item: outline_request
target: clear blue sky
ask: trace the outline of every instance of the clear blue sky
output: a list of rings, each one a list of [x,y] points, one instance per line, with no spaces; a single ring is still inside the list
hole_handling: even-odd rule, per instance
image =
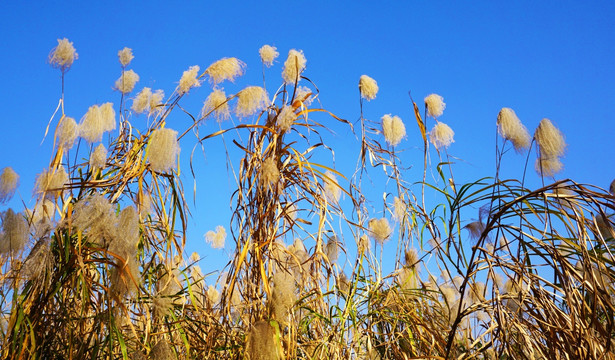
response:
[[[281,55],[276,66],[267,72],[270,93],[280,81],[281,63],[289,49],[302,49],[308,59],[306,74],[320,87],[322,105],[339,116],[354,121],[359,117],[357,82],[362,73],[377,79],[380,89],[377,99],[366,105],[365,116],[375,121],[388,112],[403,117],[409,135],[402,144],[404,164],[420,168],[420,140],[407,95],[410,89],[417,103],[430,93],[442,94],[447,106],[441,119],[454,129],[456,142],[449,149],[450,154],[464,161],[456,168],[457,181],[468,181],[494,174],[495,119],[501,107],[511,107],[532,132],[543,117],[549,118],[564,132],[568,145],[563,172],[556,177],[607,187],[615,176],[612,107],[615,102],[615,46],[615,3],[604,1],[486,1],[370,2],[356,1],[196,2],[131,2],[123,1],[0,2],[0,76],[2,80],[0,150],[4,156],[0,167],[11,166],[21,175],[20,194],[9,205],[21,210],[20,198],[32,207],[31,190],[35,176],[47,166],[51,152],[51,137],[40,147],[45,127],[60,97],[60,73],[45,62],[58,37],[72,40],[80,56],[66,76],[66,114],[79,119],[90,105],[110,101],[119,104],[119,94],[111,89],[120,72],[116,51],[126,46],[133,48],[135,59],[130,66],[142,77],[137,87],[163,88],[170,95],[183,71],[196,63],[203,69],[221,57],[237,57],[248,64],[247,74],[234,84],[224,85],[233,93],[245,85],[261,85],[261,67],[257,49],[266,43],[277,47]],[[228,227],[228,195],[233,183],[227,179],[219,144],[206,145],[206,157],[197,156],[197,205],[190,223],[188,254],[196,250],[208,258],[220,257],[203,242],[203,233],[221,223]],[[183,107],[197,114],[209,90],[206,84],[182,100]],[[508,154],[503,176],[520,177],[524,158]],[[182,161],[184,186],[191,190],[193,181],[187,170],[190,146],[184,146]],[[188,127],[189,119],[178,114],[167,125],[178,130]],[[530,185],[539,181],[532,169]],[[208,178],[221,178],[225,181],[210,184]],[[216,128],[213,123],[201,133]],[[341,133],[340,145],[347,141]]]

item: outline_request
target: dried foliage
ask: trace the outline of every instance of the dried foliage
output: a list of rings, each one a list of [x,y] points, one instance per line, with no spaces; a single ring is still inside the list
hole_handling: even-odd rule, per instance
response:
[[[66,151],[76,140],[70,126],[59,132],[49,167],[36,179],[36,206],[22,215],[9,209],[2,213],[0,295],[2,314],[0,345],[1,358],[242,359],[615,359],[614,221],[615,203],[612,192],[565,179],[530,190],[524,180],[498,179],[507,141],[499,149],[496,176],[465,184],[455,183],[447,148],[452,142],[452,131],[436,130],[429,135],[443,160],[434,170],[439,177],[427,182],[429,146],[425,122],[413,100],[410,104],[424,142],[423,182],[411,183],[405,178],[416,178],[394,151],[407,131],[365,119],[362,100],[375,100],[377,87],[370,77],[359,81],[360,118],[356,125],[312,104],[319,92],[306,75],[304,53],[292,49],[284,65],[283,83],[269,101],[265,87],[250,87],[229,95],[214,87],[199,116],[188,115],[193,123],[180,134],[165,127],[170,114],[188,114],[179,104],[188,91],[201,84],[198,65],[185,72],[177,90],[168,98],[145,87],[131,106],[135,113],[149,112],[148,126],[138,131],[122,100],[116,112],[122,115],[115,132],[115,110],[112,104],[91,107],[80,126],[80,136],[90,144],[100,141],[103,133],[110,132],[106,155],[102,157],[103,146],[77,146],[79,157],[68,156]],[[232,258],[215,283],[196,266],[197,254],[184,261],[188,210],[180,175],[179,143],[188,133],[195,133],[198,146],[217,138],[232,138],[233,150],[224,148],[237,184],[231,198],[233,210],[230,222],[205,235],[208,242],[229,252]],[[331,127],[343,127],[356,135],[359,156],[353,173],[347,174],[335,167]],[[244,64],[231,57],[207,68],[213,84],[232,79],[244,71]],[[251,122],[235,124],[201,137],[202,120],[213,113],[219,120],[229,118],[232,102],[239,117],[253,116]],[[506,139],[525,148],[527,138],[516,142],[513,133],[524,126],[499,117],[497,130]],[[425,114],[438,118],[444,108],[441,96],[427,96]],[[394,270],[383,274],[382,248],[395,247]],[[2,185],[2,200],[9,199],[18,183],[10,172]],[[385,186],[385,196],[377,201],[363,184],[368,177],[371,186]],[[261,48],[263,64],[271,66],[277,53],[275,48]],[[541,155],[547,155],[553,140],[548,136],[537,135]],[[133,59],[126,49],[120,60],[123,67]],[[51,62],[65,72],[70,63]],[[563,151],[557,148],[549,158],[559,158]],[[440,203],[427,206],[426,195]],[[297,87],[300,78],[310,86]],[[381,144],[383,131],[389,146]],[[59,124],[68,118],[62,112]]]

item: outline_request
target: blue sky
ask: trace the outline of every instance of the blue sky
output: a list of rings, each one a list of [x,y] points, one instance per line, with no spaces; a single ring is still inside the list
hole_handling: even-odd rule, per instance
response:
[[[237,57],[248,64],[246,76],[224,87],[234,93],[246,85],[261,85],[261,68],[258,49],[266,43],[277,47],[281,55],[276,66],[266,71],[270,94],[280,83],[281,65],[289,49],[302,49],[308,61],[305,74],[318,85],[322,106],[353,123],[359,118],[358,78],[365,73],[377,80],[380,88],[377,99],[365,105],[365,117],[375,120],[388,113],[400,115],[406,124],[409,136],[400,146],[401,158],[419,178],[421,143],[408,98],[409,89],[421,107],[423,97],[434,92],[443,96],[447,106],[441,119],[453,128],[456,140],[448,152],[460,160],[455,169],[456,181],[463,182],[494,175],[495,120],[501,107],[512,107],[532,133],[543,116],[552,120],[565,134],[568,147],[564,162],[565,170],[556,176],[607,188],[615,176],[613,168],[615,124],[611,116],[615,97],[615,71],[613,67],[615,30],[615,5],[611,2],[550,1],[400,2],[324,1],[298,2],[207,2],[203,1],[167,2],[5,2],[0,3],[1,56],[0,73],[4,88],[1,100],[3,130],[0,134],[1,167],[12,166],[21,176],[19,195],[9,205],[21,209],[21,200],[32,207],[31,191],[35,176],[47,166],[51,155],[51,137],[40,146],[45,127],[60,98],[60,73],[45,63],[49,52],[56,44],[57,37],[72,40],[80,56],[66,76],[66,114],[79,119],[90,105],[109,101],[119,103],[119,94],[111,89],[120,72],[116,51],[128,45],[136,56],[130,67],[142,77],[136,89],[146,86],[172,92],[183,71],[196,63],[203,69],[221,57]],[[203,243],[202,233],[228,221],[229,191],[234,187],[224,168],[224,155],[218,139],[206,145],[205,156],[197,156],[197,199],[190,222],[188,253],[198,251],[209,258],[219,257]],[[182,106],[196,114],[209,92],[207,83],[183,99]],[[525,158],[507,153],[502,177],[520,177]],[[348,133],[338,133],[337,164],[348,155],[355,163],[356,155],[345,152]],[[191,144],[183,147],[182,167],[185,188],[193,188],[187,165]],[[189,118],[176,115],[167,126],[180,130],[189,126]],[[529,187],[539,184],[539,179],[532,169],[528,178]],[[218,128],[213,122],[202,129],[201,134]],[[145,119],[136,118],[134,123],[144,125]]]

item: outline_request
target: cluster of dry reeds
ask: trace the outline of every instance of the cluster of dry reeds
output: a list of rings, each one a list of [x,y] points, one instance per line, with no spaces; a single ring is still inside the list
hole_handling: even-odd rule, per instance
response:
[[[8,209],[2,213],[0,296],[1,307],[0,346],[3,358],[78,359],[92,358],[155,359],[229,358],[266,359],[615,359],[615,273],[613,269],[615,197],[612,192],[566,179],[531,190],[520,180],[501,180],[498,173],[510,144],[521,154],[538,143],[538,174],[551,175],[560,170],[564,139],[552,123],[543,121],[533,139],[510,109],[503,109],[496,124],[503,139],[495,176],[466,184],[456,183],[446,149],[453,141],[453,130],[439,119],[446,105],[436,93],[426,97],[423,117],[414,100],[409,103],[414,120],[404,123],[399,116],[385,115],[379,123],[364,118],[364,111],[379,91],[375,80],[365,75],[359,80],[360,114],[358,122],[349,122],[318,106],[318,88],[304,75],[306,60],[301,51],[291,50],[283,66],[281,86],[269,97],[264,87],[250,86],[228,96],[219,84],[244,74],[246,64],[235,58],[221,59],[202,72],[196,65],[185,72],[171,96],[146,88],[131,96],[139,76],[127,68],[133,57],[129,48],[119,52],[122,74],[116,82],[120,104],[93,105],[79,123],[65,114],[63,94],[50,127],[55,149],[48,169],[37,178],[35,207],[20,214]],[[234,145],[226,154],[237,186],[231,197],[234,211],[228,225],[206,235],[213,246],[231,248],[234,255],[215,285],[206,286],[203,273],[185,253],[188,208],[180,178],[179,142],[192,132],[201,144],[219,136]],[[356,137],[358,158],[351,174],[334,168],[331,126],[350,129]],[[407,126],[422,135],[423,180],[412,183],[395,150],[403,145]],[[209,78],[213,88],[198,117],[180,106],[182,98]],[[65,75],[78,55],[65,38],[51,54],[49,61]],[[12,197],[18,176],[6,168],[0,177],[0,201]],[[179,133],[167,127],[167,118],[177,112],[189,114],[194,124]],[[278,55],[276,49],[268,45],[260,49],[264,76]],[[205,136],[197,135],[204,121],[219,120],[220,130]],[[384,200],[370,198],[375,192],[362,190],[386,183]],[[148,126],[139,130],[130,120],[139,113],[148,118]],[[438,177],[428,180],[432,155],[442,160],[435,168]],[[395,259],[383,259],[384,248],[395,249]],[[393,272],[383,273],[383,263],[395,263]],[[336,124],[325,126],[319,118]],[[428,120],[435,124],[428,133]]]

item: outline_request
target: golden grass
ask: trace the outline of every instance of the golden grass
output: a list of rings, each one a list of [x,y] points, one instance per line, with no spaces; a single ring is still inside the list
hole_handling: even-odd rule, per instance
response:
[[[81,141],[71,158],[62,141],[52,155],[49,170],[66,169],[67,180],[57,184],[41,178],[38,210],[27,212],[30,226],[26,249],[1,258],[0,291],[0,349],[3,358],[116,358],[386,359],[615,359],[612,340],[615,335],[613,195],[597,187],[563,180],[532,190],[519,181],[484,178],[468,184],[456,184],[448,157],[435,167],[438,182],[427,183],[429,145],[424,121],[416,104],[411,102],[424,144],[423,181],[415,183],[393,148],[386,148],[380,125],[363,117],[363,98],[360,93],[360,123],[356,126],[324,109],[310,106],[319,94],[315,89],[296,86],[306,66],[300,52],[283,66],[288,76],[269,102],[259,97],[254,111],[239,111],[248,123],[232,125],[205,136],[198,135],[200,120],[241,100],[241,90],[209,104],[178,137],[179,141],[192,130],[201,144],[219,137],[236,147],[226,153],[236,186],[231,198],[233,209],[225,245],[233,256],[216,284],[206,286],[203,273],[185,253],[188,208],[181,179],[181,163],[175,164],[178,150],[158,161],[161,149],[151,147],[172,112],[188,112],[179,106],[185,92],[200,84],[194,66],[177,92],[150,108],[151,124],[143,129],[135,128],[121,100],[116,112],[121,115],[117,132],[111,133],[105,167],[90,167],[87,160],[94,148]],[[334,167],[335,143],[328,129],[339,125],[355,133],[359,154],[353,174],[344,174]],[[89,199],[101,199],[107,205],[101,231],[93,232],[80,213]],[[370,198],[371,191],[363,192],[365,179],[375,186],[388,181],[383,200]],[[396,248],[395,259],[383,259],[382,247]],[[293,114],[293,119],[279,126],[280,112]],[[318,119],[325,114],[338,124],[324,126]],[[383,273],[383,261],[396,264],[392,273]],[[440,201],[435,207],[426,206],[425,194]],[[439,116],[438,109],[425,109],[433,116]],[[497,167],[504,166],[501,148]],[[377,241],[369,242],[378,227]],[[448,156],[443,146],[438,156]],[[63,98],[61,118],[65,120]]]

